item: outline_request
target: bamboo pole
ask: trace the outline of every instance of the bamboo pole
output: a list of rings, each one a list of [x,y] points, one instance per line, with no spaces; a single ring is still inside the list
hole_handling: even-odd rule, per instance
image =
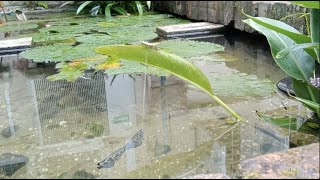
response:
[[[0,7],[1,7],[5,17],[6,22],[8,22],[8,20],[4,9],[4,5],[3,1],[0,1]]]

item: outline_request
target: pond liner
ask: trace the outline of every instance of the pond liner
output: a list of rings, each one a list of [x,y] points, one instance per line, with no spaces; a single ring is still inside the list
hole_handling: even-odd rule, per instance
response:
[[[283,93],[288,94],[288,91],[291,95],[295,96],[295,93],[293,89],[291,77],[287,77],[281,80],[277,83],[277,88],[283,92]]]

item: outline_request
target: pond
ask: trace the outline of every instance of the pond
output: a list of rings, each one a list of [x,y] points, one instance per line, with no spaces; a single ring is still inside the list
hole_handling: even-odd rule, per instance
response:
[[[64,81],[47,81],[45,77],[56,73],[55,64],[29,60],[18,54],[1,55],[0,74],[0,178],[180,178],[203,173],[223,173],[237,179],[238,164],[243,160],[262,154],[289,149],[289,132],[260,120],[258,113],[306,118],[306,110],[301,103],[289,99],[284,95],[277,91],[275,84],[286,75],[277,66],[270,55],[267,43],[262,39],[255,39],[246,34],[236,33],[213,37],[199,38],[194,41],[215,43],[226,47],[224,51],[188,57],[184,58],[192,62],[203,71],[210,81],[214,91],[218,96],[245,119],[248,124],[231,122],[232,117],[206,94],[182,80],[173,76],[162,77],[140,73],[111,75],[99,74],[91,78],[79,78],[75,83]],[[28,32],[15,32],[13,37],[46,31],[50,33],[62,22],[57,19],[50,20],[51,24],[50,31],[45,26]],[[157,37],[153,35],[134,37],[130,31],[126,31],[128,36],[135,38],[133,42],[143,40],[147,41]],[[39,58],[52,57],[49,51],[42,51]],[[144,24],[152,32],[158,24]],[[164,47],[184,42],[171,40]],[[184,23],[188,21],[175,18],[171,23]],[[90,41],[82,35],[78,40]],[[133,21],[126,25],[127,28],[131,23],[141,27]],[[128,40],[121,40],[117,43],[123,43]],[[111,24],[101,23],[107,27]],[[109,31],[114,35],[116,31]]]

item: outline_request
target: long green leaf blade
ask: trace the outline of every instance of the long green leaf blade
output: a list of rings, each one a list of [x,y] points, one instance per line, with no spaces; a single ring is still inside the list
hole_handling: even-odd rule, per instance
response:
[[[146,3],[148,7],[149,11],[151,7],[151,1],[146,1]]]
[[[154,66],[165,70],[182,78],[197,84],[196,86],[200,87],[208,92],[213,94],[211,86],[206,76],[195,66],[191,63],[185,60],[180,57],[160,50],[156,50],[140,45],[119,45],[117,46],[104,46],[96,48],[96,52],[102,54],[110,56],[115,56],[126,60],[137,61],[145,64]]]
[[[302,44],[297,44],[290,47],[282,50],[278,53],[277,52],[276,58],[283,58],[289,54],[291,52],[301,49],[311,49],[318,48],[319,50],[320,46],[319,48],[319,43],[304,43]],[[317,57],[312,57],[315,59],[317,59]]]
[[[76,14],[78,15],[86,6],[92,2],[94,1],[86,1],[82,4],[81,4],[77,10]]]
[[[294,51],[287,56],[282,58],[277,58],[276,56],[281,50],[289,48],[296,43],[290,38],[282,34],[275,31],[269,29],[261,25],[250,19],[248,19],[243,21],[252,27],[266,36],[270,46],[272,55],[274,59],[280,68],[286,73],[290,76],[296,78],[294,79],[302,80],[306,82],[312,75],[314,68],[315,62],[310,55],[303,51],[302,49]],[[273,20],[275,25],[279,25],[279,27],[288,29],[292,28],[292,27],[284,23]],[[263,20],[266,18],[259,18]]]
[[[67,5],[72,4],[76,1],[68,1],[64,3],[60,6],[58,7],[61,8]]]
[[[319,35],[320,22],[319,18],[320,14],[320,10],[318,9],[311,9],[311,17],[310,22],[311,36],[312,42],[317,43],[315,42],[319,43],[320,39],[319,41],[320,36]],[[319,49],[314,49],[316,53],[318,63],[320,63],[320,54]]]
[[[297,43],[307,43],[311,42],[311,38],[308,36],[302,34],[298,31],[292,27],[288,25],[285,27],[284,27],[286,24],[280,21],[274,20],[269,18],[259,17],[253,17],[249,15],[245,14],[243,15],[245,15],[250,19],[256,23],[269,29],[285,35],[289,37],[295,41]]]
[[[143,14],[143,8],[141,3],[139,2],[141,1],[135,1],[136,6],[138,10],[139,16],[142,16]]]
[[[114,4],[108,4],[105,8],[105,17],[107,18],[111,18],[112,17],[111,14],[111,6]]]
[[[316,9],[320,9],[320,5],[319,1],[290,1],[291,3],[304,7]]]
[[[238,115],[216,96],[214,94],[211,86],[209,81],[202,71],[190,62],[185,60],[180,57],[161,50],[158,50],[140,45],[118,45],[116,46],[102,46],[95,49],[96,52],[102,54],[107,55],[111,57],[115,57],[126,60],[139,62],[147,65],[155,67],[175,75],[181,78],[194,85],[205,92],[214,99],[235,117],[238,119],[241,119],[239,115]]]
[[[250,19],[256,23],[269,29],[287,36],[291,38],[292,40],[298,44],[306,43],[310,43],[311,41],[311,37],[302,34],[294,28],[284,23],[283,22],[268,18],[260,17],[253,17],[244,13],[243,14],[245,15]],[[313,57],[316,56],[314,51],[312,50],[307,50],[305,51]],[[244,22],[246,21],[244,20],[243,20]]]

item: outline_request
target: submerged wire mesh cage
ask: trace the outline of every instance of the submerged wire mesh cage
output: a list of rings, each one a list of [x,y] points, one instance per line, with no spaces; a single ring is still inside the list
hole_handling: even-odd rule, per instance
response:
[[[35,80],[32,83],[36,103],[37,119],[40,135],[40,144],[44,145],[57,143],[70,140],[90,139],[104,135],[108,135],[109,131],[108,118],[106,109],[107,109],[106,91],[105,80],[106,76],[98,75],[90,79],[79,79],[74,82],[68,82],[64,80],[58,81],[49,81],[45,79]]]

